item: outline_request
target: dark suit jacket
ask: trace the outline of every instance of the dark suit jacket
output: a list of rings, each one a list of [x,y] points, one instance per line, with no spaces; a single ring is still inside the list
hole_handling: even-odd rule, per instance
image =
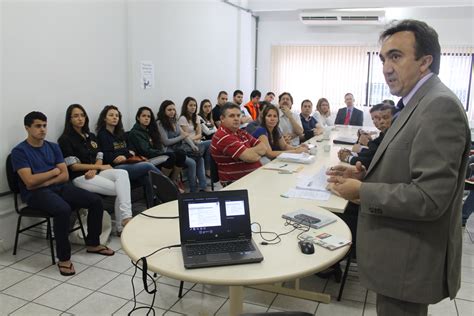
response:
[[[353,108],[350,120],[349,125],[359,126],[363,126],[363,112],[353,107]],[[335,124],[343,125],[344,124],[344,120],[346,116],[347,111],[347,107],[338,110],[337,115],[335,120]]]
[[[363,150],[359,153],[357,157],[355,157],[351,158],[350,163],[351,165],[355,165],[357,161],[360,161],[365,168],[368,169],[373,158],[378,148],[384,137],[385,133],[380,133],[380,135],[376,138],[368,143],[368,148]]]
[[[380,294],[405,301],[432,305],[446,297],[454,298],[460,286],[462,245],[461,208],[468,154],[470,149],[470,132],[464,108],[458,98],[434,74],[416,92],[387,131],[372,160],[360,189],[360,207],[357,236],[357,257],[360,280],[363,286]]]

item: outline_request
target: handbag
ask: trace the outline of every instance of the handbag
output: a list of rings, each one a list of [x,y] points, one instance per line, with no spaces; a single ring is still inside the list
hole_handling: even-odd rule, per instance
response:
[[[204,154],[205,149],[203,144],[201,143],[196,144],[199,150],[198,151],[194,151],[190,145],[188,143],[181,141],[171,147],[173,151],[178,152],[184,152],[188,157],[195,158],[199,158],[203,156]]]
[[[111,217],[108,212],[104,210],[103,214],[102,223],[102,231],[100,235],[100,245],[106,245],[112,230],[112,224]],[[71,243],[84,245],[85,241],[81,231],[79,230],[75,230],[69,234],[69,239]],[[86,233],[87,231],[87,217],[88,209],[81,209],[79,212],[83,226]],[[78,222],[77,218],[74,227],[78,226]]]

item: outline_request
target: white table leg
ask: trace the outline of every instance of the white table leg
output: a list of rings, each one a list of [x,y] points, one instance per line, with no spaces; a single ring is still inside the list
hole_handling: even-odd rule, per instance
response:
[[[230,304],[229,315],[232,316],[237,316],[241,314],[243,310],[243,286],[229,286],[229,292]]]

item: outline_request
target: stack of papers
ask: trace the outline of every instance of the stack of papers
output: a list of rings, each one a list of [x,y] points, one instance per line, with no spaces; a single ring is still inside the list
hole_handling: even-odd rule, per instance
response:
[[[303,166],[299,165],[293,165],[286,163],[277,161],[275,164],[275,162],[268,164],[264,165],[263,169],[280,171],[278,172],[283,173],[287,173],[289,174],[298,172],[303,169]]]
[[[302,176],[298,177],[296,187],[291,189],[287,192],[281,195],[284,197],[291,198],[298,198],[315,200],[326,201],[330,199],[331,193],[326,189],[327,183],[326,169],[323,165],[317,173],[310,177]]]
[[[277,158],[281,161],[298,163],[307,164],[313,163],[315,161],[315,157],[307,153],[287,153],[285,152],[280,154]]]
[[[327,192],[327,183],[326,168],[322,167],[317,173],[312,176],[308,177],[299,177],[297,181],[296,188],[299,189],[303,190],[320,191]]]
[[[306,240],[312,242],[325,248],[330,250],[334,250],[342,247],[346,245],[350,245],[352,241],[336,236],[332,235],[328,233],[320,233],[316,234],[308,233],[304,233],[301,237]]]

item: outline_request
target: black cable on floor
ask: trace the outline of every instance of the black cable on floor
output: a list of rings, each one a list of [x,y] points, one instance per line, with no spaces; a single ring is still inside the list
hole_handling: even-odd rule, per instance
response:
[[[147,258],[155,254],[160,251],[182,246],[179,244],[174,244],[176,245],[171,245],[160,248],[145,256],[140,258],[135,264],[132,259],[132,264],[135,268],[135,270],[131,280],[133,293],[133,297],[134,305],[132,309],[127,315],[132,315],[136,311],[142,309],[148,309],[146,316],[149,315],[151,311],[153,316],[155,315],[155,311],[153,307],[157,292],[156,287],[156,283],[152,276],[148,273],[148,269]],[[139,270],[142,271],[142,278],[143,284],[145,291],[149,294],[153,294],[153,298],[150,306],[137,307],[135,287],[134,284],[134,279],[138,269]],[[149,277],[153,282],[153,289],[150,290],[147,281]],[[142,263],[142,267],[138,266],[141,261]]]

